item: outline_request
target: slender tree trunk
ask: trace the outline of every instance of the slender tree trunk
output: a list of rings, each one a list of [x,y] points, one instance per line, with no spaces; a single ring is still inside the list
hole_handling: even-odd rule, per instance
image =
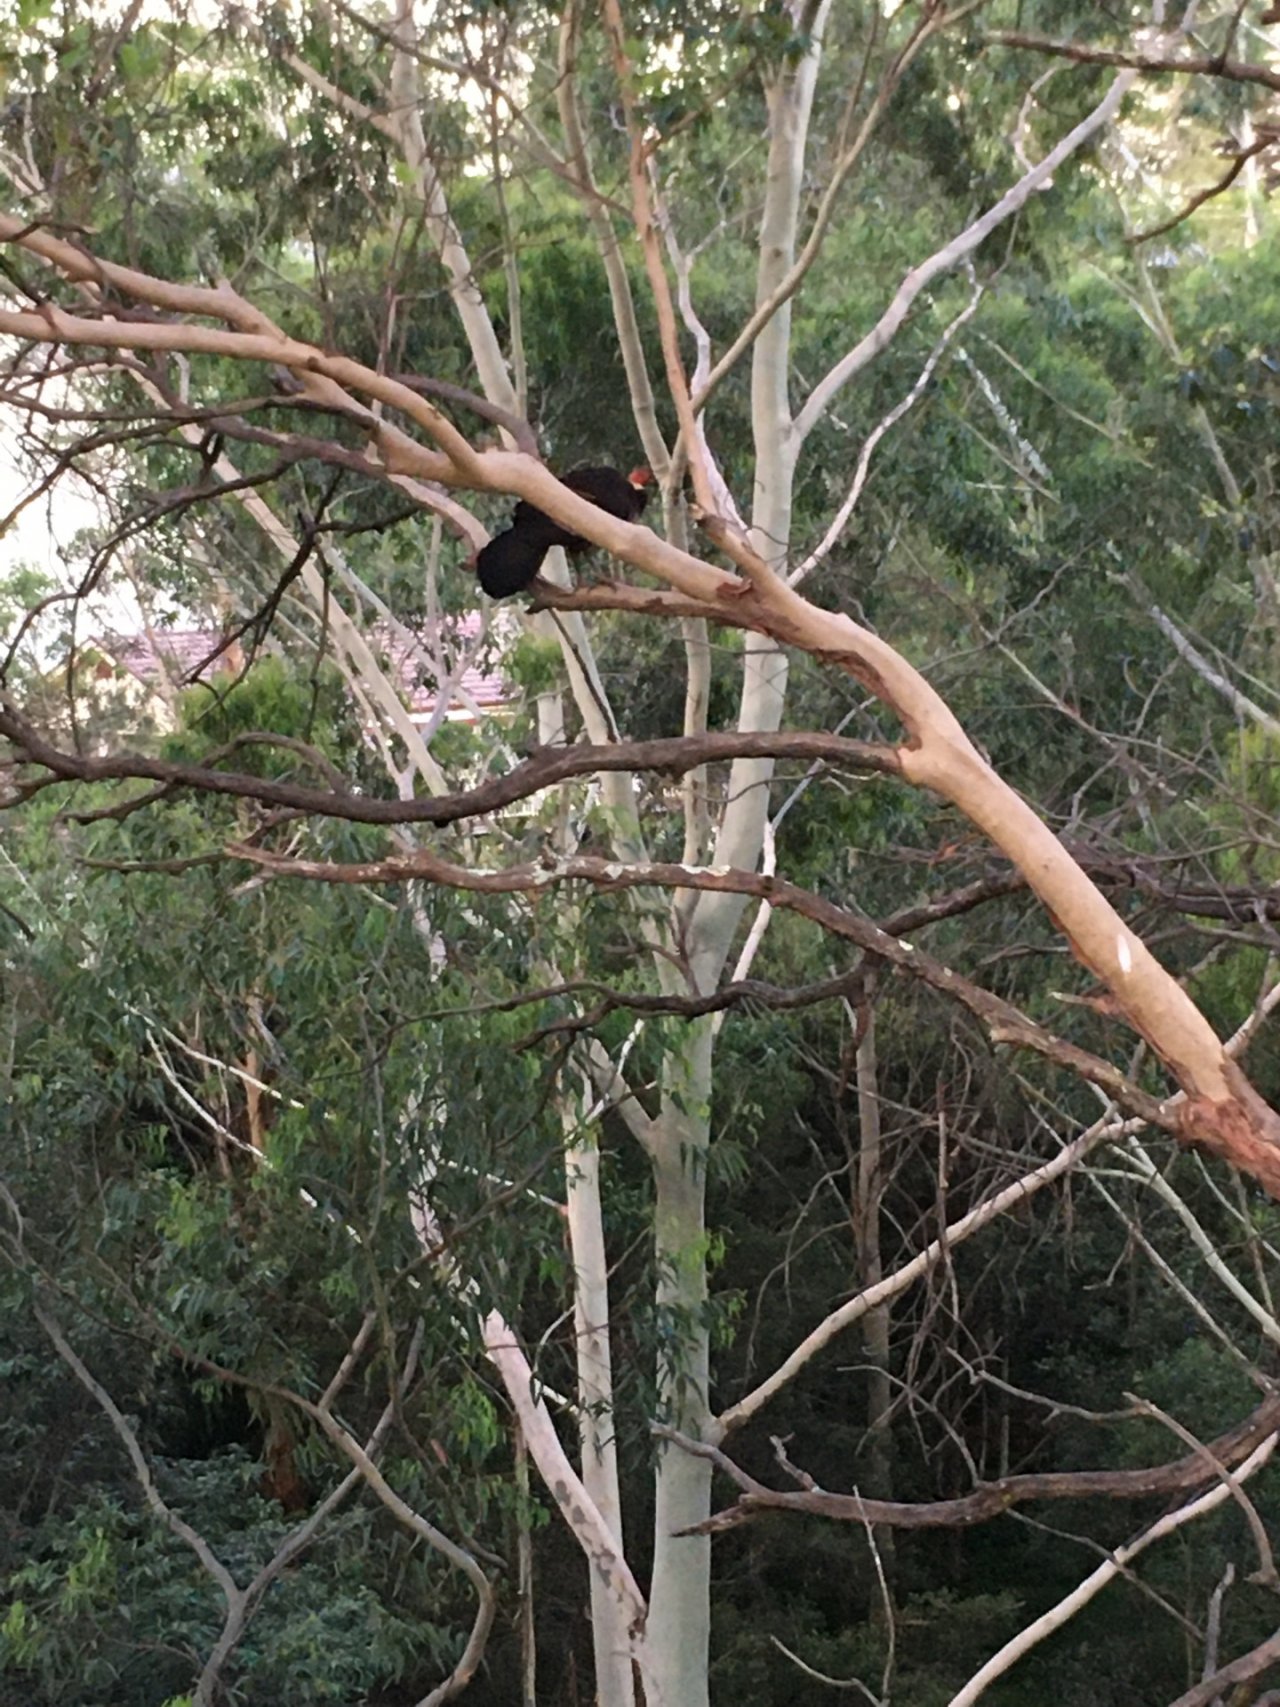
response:
[[[622,1550],[622,1515],[617,1463],[609,1327],[609,1288],[600,1191],[600,1158],[598,1145],[588,1138],[566,1150],[566,1206],[575,1277],[574,1315],[582,1481]],[[597,1707],[635,1707],[634,1682],[624,1610],[598,1572],[589,1573]]]
[[[860,1137],[854,1206],[854,1229],[857,1259],[856,1290],[866,1290],[880,1283],[884,1274],[880,1235],[881,1202],[885,1185],[874,1007],[869,1002],[855,1060]],[[892,1447],[889,1418],[892,1394],[889,1371],[891,1307],[887,1301],[868,1311],[864,1321],[864,1347],[869,1368],[867,1410],[867,1446],[859,1486],[868,1497],[887,1499],[893,1498]],[[893,1559],[893,1531],[882,1527],[875,1538],[887,1570]]]
[[[584,1127],[586,1101],[577,1107],[566,1091],[561,1104],[566,1126],[565,1177],[566,1220],[574,1271],[574,1309],[581,1480],[622,1551],[622,1517],[616,1453],[609,1325],[608,1263],[603,1230],[598,1143]],[[597,1571],[588,1573],[597,1707],[634,1707],[635,1693],[625,1612]],[[556,692],[538,696],[539,740],[545,746],[565,741],[564,694]],[[556,830],[556,844],[564,846],[563,814],[569,799],[568,790],[561,790],[561,821]],[[544,974],[550,981],[555,970],[548,966]]]
[[[655,1187],[655,1252],[658,1268],[657,1301],[668,1361],[659,1367],[659,1396],[664,1416],[692,1438],[703,1438],[710,1418],[704,1162],[709,1140],[714,1028],[708,1018],[690,1025],[682,1048],[668,1056],[659,1141],[652,1152]],[[669,1707],[707,1707],[710,1603],[710,1544],[706,1537],[677,1539],[674,1533],[709,1515],[711,1474],[708,1462],[668,1448],[659,1457],[656,1474],[654,1567],[648,1626],[649,1651]],[[756,473],[751,542],[770,563],[783,563],[789,544],[795,454],[788,397],[791,310],[784,305],[760,334],[752,364],[752,415]],[[805,147],[827,5],[821,0],[803,61],[769,90],[770,134],[769,176],[760,234],[757,301],[767,300],[794,260]],[[773,767],[769,761],[734,761],[712,856],[714,863],[754,868],[763,848]],[[693,984],[701,993],[714,989],[728,957],[745,904],[744,897],[703,892],[692,909],[686,938]],[[774,641],[752,634],[745,641],[739,729],[770,731],[780,726],[788,677],[788,657]]]
[[[533,1543],[530,1522],[531,1507],[528,1448],[518,1422],[515,1426],[515,1478],[519,1503],[517,1519],[517,1589],[521,1654],[521,1707],[537,1707],[536,1680],[537,1664],[536,1616]]]
[[[661,1417],[692,1437],[702,1437],[709,1419],[709,1337],[706,1309],[708,1290],[705,1257],[705,1165],[708,1140],[713,1031],[709,1017],[690,1023],[683,1047],[673,1050],[666,1059],[663,1110],[654,1146],[656,1294],[660,1337],[658,1392]],[[710,1508],[710,1464],[670,1446],[660,1451],[656,1476],[653,1574],[649,1599],[649,1650],[659,1694],[669,1707],[706,1707],[709,1642],[710,1541],[707,1537],[679,1538],[673,1533]]]

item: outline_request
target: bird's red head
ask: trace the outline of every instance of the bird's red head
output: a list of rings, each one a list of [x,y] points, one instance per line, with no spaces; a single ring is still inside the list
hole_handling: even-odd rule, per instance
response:
[[[646,466],[640,466],[631,470],[627,477],[629,483],[639,489],[643,489],[655,483],[655,477],[650,469]]]

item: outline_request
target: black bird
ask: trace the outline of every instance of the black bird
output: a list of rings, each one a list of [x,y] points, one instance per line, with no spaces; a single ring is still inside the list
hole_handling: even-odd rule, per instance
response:
[[[517,504],[511,526],[494,537],[476,556],[476,570],[482,589],[492,598],[504,598],[525,589],[536,577],[547,551],[557,544],[573,554],[589,549],[590,542],[571,532],[523,499]],[[633,521],[644,511],[653,477],[648,467],[635,468],[627,477],[612,467],[577,468],[562,477],[563,484],[617,518]]]

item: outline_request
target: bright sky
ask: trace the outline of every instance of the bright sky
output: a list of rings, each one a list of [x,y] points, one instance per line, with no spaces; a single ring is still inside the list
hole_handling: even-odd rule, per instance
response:
[[[67,545],[77,530],[95,521],[95,511],[85,490],[76,491],[74,477],[67,476],[54,489],[26,507],[0,539],[0,573],[27,563],[57,579],[61,579],[65,568],[58,547]],[[31,482],[17,463],[17,441],[12,421],[0,419],[0,517],[7,516],[32,490]]]
[[[26,505],[0,541],[0,580],[24,565],[42,572],[58,587],[70,587],[83,565],[66,556],[78,531],[98,524],[101,519],[90,489],[73,474],[64,475],[53,490]],[[89,601],[81,632],[115,631],[132,632],[139,626],[139,610],[131,588],[117,576],[117,583]],[[0,416],[0,519],[10,514],[33,489],[30,478],[19,465],[17,429],[12,417]]]

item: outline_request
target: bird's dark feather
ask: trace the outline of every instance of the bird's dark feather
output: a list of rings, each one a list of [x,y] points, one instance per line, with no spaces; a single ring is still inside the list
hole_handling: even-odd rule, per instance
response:
[[[476,568],[481,587],[492,598],[502,598],[523,590],[535,579],[547,551],[558,544],[571,554],[589,549],[590,542],[570,532],[533,505],[522,499],[516,506],[510,527],[495,536],[477,555]],[[563,484],[618,518],[631,521],[642,513],[649,496],[643,487],[611,467],[588,467],[571,471],[563,477]]]

